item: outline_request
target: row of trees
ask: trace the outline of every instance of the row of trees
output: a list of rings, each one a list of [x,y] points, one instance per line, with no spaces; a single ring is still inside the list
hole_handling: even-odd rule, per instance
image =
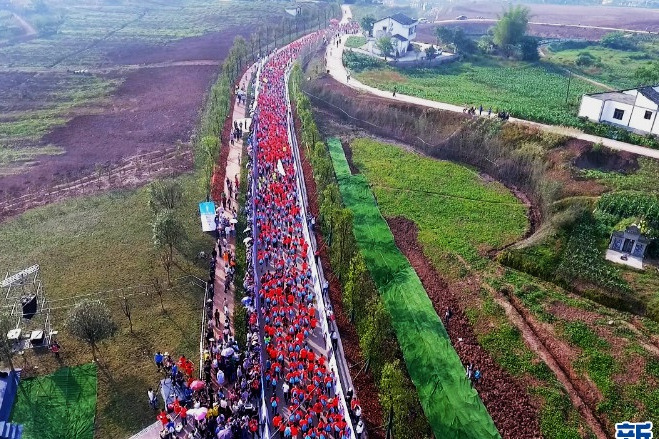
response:
[[[310,7],[299,8],[298,13],[295,17],[289,16],[284,16],[279,23],[264,24],[256,28],[248,40],[239,35],[234,38],[233,46],[223,63],[221,72],[211,89],[205,110],[202,116],[200,132],[196,142],[196,156],[197,166],[202,169],[200,184],[206,192],[207,199],[210,199],[212,179],[219,156],[222,140],[228,143],[229,139],[221,139],[222,130],[230,112],[234,86],[245,68],[256,60],[258,56],[268,52],[279,45],[291,41],[299,35],[307,32],[315,27],[319,28],[328,22],[330,18],[341,11],[336,3],[326,4],[320,3]]]
[[[292,75],[292,92],[302,129],[301,134],[302,144],[312,165],[320,212],[318,223],[327,242],[331,266],[331,270],[343,286],[343,300],[344,308],[359,335],[359,342],[364,361],[358,373],[370,372],[379,388],[379,396],[385,415],[383,422],[389,433],[393,433],[394,437],[430,437],[430,429],[419,402],[418,396],[401,360],[402,356],[387,312],[384,307],[354,238],[352,211],[343,207],[329,152],[320,135],[312,115],[310,102],[300,89],[303,80],[301,69],[296,65]]]

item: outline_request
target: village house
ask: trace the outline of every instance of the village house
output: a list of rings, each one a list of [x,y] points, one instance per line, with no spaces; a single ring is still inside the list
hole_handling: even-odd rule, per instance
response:
[[[418,21],[399,13],[379,20],[374,23],[372,34],[374,38],[378,39],[384,36],[390,36],[394,51],[394,53],[403,54],[409,49],[412,40],[416,38],[416,29]]]
[[[659,135],[659,119],[657,115],[659,108],[659,86],[648,86],[635,89],[583,95],[579,112],[579,117],[585,117],[594,122],[601,122],[613,124],[639,133]]]

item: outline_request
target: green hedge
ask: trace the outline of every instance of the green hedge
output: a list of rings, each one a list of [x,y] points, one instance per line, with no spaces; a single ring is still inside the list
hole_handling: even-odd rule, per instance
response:
[[[391,428],[395,437],[415,437],[420,439],[430,437],[431,431],[420,404],[418,393],[409,390],[414,388],[405,368],[398,359],[402,357],[389,316],[384,307],[354,241],[352,211],[343,207],[330,156],[314,121],[309,100],[301,91],[299,87],[303,79],[300,67],[296,66],[292,72],[290,84],[297,115],[302,127],[300,148],[305,148],[306,154],[313,168],[313,174],[316,184],[320,214],[317,222],[327,241],[333,271],[344,287],[343,300],[346,311],[355,325],[360,339],[360,347],[365,361],[361,370],[370,370],[379,389],[379,397],[382,403],[386,419],[381,421],[388,426],[389,404],[396,402]]]

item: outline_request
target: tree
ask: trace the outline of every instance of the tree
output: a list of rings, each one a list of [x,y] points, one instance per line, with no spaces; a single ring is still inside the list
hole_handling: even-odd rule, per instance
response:
[[[66,326],[73,336],[89,344],[91,348],[94,360],[96,360],[97,343],[114,335],[117,329],[110,312],[106,305],[97,300],[84,300],[76,304],[71,311],[67,319]]]
[[[165,312],[164,308],[163,295],[164,292],[160,279],[156,278],[154,278],[152,282],[153,284],[155,293],[159,296],[162,311]]]
[[[425,56],[428,61],[435,59],[438,55],[438,53],[434,46],[431,45],[425,49]]]
[[[631,38],[631,36],[627,36],[624,32],[618,31],[605,34],[600,41],[601,45],[607,47],[614,49],[621,50],[632,50],[636,48],[636,44]]]
[[[352,259],[350,265],[350,270],[348,274],[348,279],[345,285],[342,299],[349,317],[349,321],[353,323],[364,314],[357,316],[357,311],[364,309],[363,304],[367,301],[369,286],[369,273],[363,255],[358,251]]]
[[[453,43],[454,39],[454,33],[453,29],[441,26],[435,27],[435,33],[437,40],[438,44],[443,44],[447,46]]]
[[[212,186],[212,178],[219,153],[219,142],[216,136],[206,136],[201,139],[201,148],[203,159],[203,171],[201,174],[201,183],[206,193],[206,199],[209,200]]]
[[[536,61],[539,59],[538,46],[538,42],[536,38],[526,36],[528,37],[523,38],[520,44],[520,48],[521,56],[522,60],[529,61]]]
[[[383,36],[376,41],[376,46],[381,53],[386,62],[388,56],[390,57],[392,54],[394,49],[389,36]]]
[[[163,210],[157,214],[153,224],[153,235],[154,245],[161,250],[161,262],[167,274],[167,281],[169,286],[171,286],[171,267],[174,261],[173,256],[173,249],[180,244],[184,237],[181,225],[172,210]]]
[[[500,47],[511,45],[515,45],[521,42],[526,33],[530,16],[530,8],[521,5],[513,6],[511,5],[508,10],[504,12],[495,26],[494,31],[493,39],[496,45]]]
[[[381,370],[388,354],[390,354],[390,350],[384,348],[385,343],[390,335],[388,330],[391,326],[389,320],[389,315],[385,309],[381,301],[377,300],[370,303],[367,309],[367,315],[363,325],[363,331],[360,337],[360,346],[368,367],[372,367],[376,376]]]
[[[416,60],[418,61],[419,57],[421,53],[421,47],[417,44],[412,44],[413,50],[414,51]]]
[[[367,31],[369,36],[372,36],[372,31],[374,23],[377,21],[376,18],[370,15],[367,15],[361,19],[360,23],[363,30]]]
[[[150,197],[149,204],[153,211],[157,212],[162,209],[174,209],[181,203],[183,192],[181,185],[176,181],[172,179],[165,179],[163,180],[157,180],[151,183],[149,187],[149,193]]]
[[[132,320],[132,308],[129,302],[128,301],[127,297],[123,297],[122,311],[127,318],[129,322],[130,330],[131,334],[133,333]]]
[[[640,85],[655,85],[659,84],[659,61],[656,61],[640,67],[636,70],[634,75]]]

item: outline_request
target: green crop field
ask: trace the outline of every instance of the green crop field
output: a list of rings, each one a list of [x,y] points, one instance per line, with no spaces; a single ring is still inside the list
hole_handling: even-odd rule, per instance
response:
[[[495,111],[505,111],[516,117],[546,123],[562,125],[578,125],[577,108],[581,94],[604,90],[573,76],[570,82],[569,96],[567,87],[569,78],[563,71],[544,64],[535,64],[517,61],[508,61],[491,58],[481,58],[473,61],[461,61],[447,64],[434,68],[412,69],[399,69],[392,67],[385,67],[357,72],[354,76],[365,84],[385,90],[392,90],[395,85],[400,93],[453,104],[478,107],[482,105],[485,111],[490,107]]]
[[[158,349],[198,359],[199,327],[203,290],[186,280],[176,281],[171,291],[164,291],[164,313],[152,286],[155,277],[165,282],[165,274],[153,244],[152,222],[153,214],[148,204],[148,188],[131,191],[113,192],[105,195],[72,199],[65,202],[33,209],[0,225],[0,270],[21,269],[36,263],[40,264],[44,291],[53,308],[51,316],[61,344],[63,365],[72,366],[92,361],[91,349],[69,335],[64,325],[68,310],[75,302],[74,297],[100,291],[105,292],[96,296],[106,301],[120,330],[116,336],[100,345],[95,438],[127,437],[155,421],[154,413],[144,397],[147,388],[158,386],[160,375],[153,364],[152,355]],[[174,279],[191,273],[203,278],[206,268],[204,263],[193,264],[194,258],[200,250],[210,250],[213,240],[201,233],[196,202],[206,197],[199,187],[197,174],[179,178],[184,188],[184,199],[177,211],[187,236],[175,257],[179,267],[172,272]],[[26,353],[26,361],[39,367],[38,374],[50,373],[62,366],[51,355]],[[132,308],[133,334],[121,309],[124,294],[128,296]]]
[[[570,69],[574,72],[616,88],[633,88],[638,85],[638,81],[634,74],[637,69],[659,59],[659,39],[650,40],[638,42],[635,50],[621,50],[609,48],[596,43],[589,44],[567,43],[550,44],[546,53],[545,61]],[[575,44],[578,48],[572,48]]]
[[[473,263],[480,259],[479,253],[517,241],[524,233],[528,226],[525,207],[500,183],[486,180],[475,171],[461,165],[420,156],[395,146],[367,139],[358,139],[351,142],[354,164],[364,173],[374,191],[383,214],[388,217],[405,216],[414,221],[419,227],[419,237],[429,255],[436,255],[442,252],[456,253]]]
[[[36,378],[29,378],[20,382],[15,404],[11,416],[11,422],[24,425],[23,439],[46,439],[65,438],[92,439],[94,435],[94,420],[97,396],[97,365],[92,363],[76,367],[66,367],[59,369],[53,374]]]
[[[331,138],[328,143],[343,202],[353,212],[355,237],[389,314],[411,378],[417,389],[422,406],[436,437],[451,439],[464,438],[496,438],[500,437],[494,424],[476,392],[466,379],[463,366],[451,343],[446,331],[417,275],[396,245],[386,222],[381,216],[365,175],[351,175],[350,170],[339,140]]]
[[[350,48],[359,48],[363,46],[367,43],[367,38],[362,36],[349,36],[346,40],[345,47]]]

